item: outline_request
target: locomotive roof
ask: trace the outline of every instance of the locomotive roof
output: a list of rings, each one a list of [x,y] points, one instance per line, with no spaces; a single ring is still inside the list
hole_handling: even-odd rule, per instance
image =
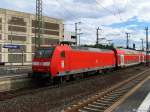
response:
[[[75,46],[71,46],[72,49],[78,50],[91,51],[104,52],[108,52],[113,50],[106,49],[102,49],[98,48],[87,47]]]
[[[142,53],[140,51],[128,49],[124,49],[120,48],[122,49],[118,49],[116,50],[120,53],[127,54],[133,54]]]

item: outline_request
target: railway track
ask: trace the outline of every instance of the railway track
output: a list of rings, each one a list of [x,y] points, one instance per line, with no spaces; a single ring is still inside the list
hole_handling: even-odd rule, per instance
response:
[[[113,109],[115,104],[115,107],[118,104],[119,106],[119,103],[117,103],[115,102],[119,102],[120,99],[124,97],[128,97],[127,94],[128,93],[130,93],[131,95],[130,90],[131,90],[137,86],[139,84],[145,80],[146,80],[149,75],[147,72],[150,71],[150,69],[144,71],[143,72],[133,76],[126,80],[106,90],[102,92],[100,92],[91,97],[88,98],[88,99],[78,102],[78,103],[71,106],[61,111],[64,112],[111,112]]]

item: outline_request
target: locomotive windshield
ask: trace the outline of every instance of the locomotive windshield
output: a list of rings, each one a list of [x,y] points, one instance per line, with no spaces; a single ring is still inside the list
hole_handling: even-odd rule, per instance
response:
[[[51,57],[54,50],[54,48],[39,48],[36,52],[35,54],[35,58],[50,58]]]

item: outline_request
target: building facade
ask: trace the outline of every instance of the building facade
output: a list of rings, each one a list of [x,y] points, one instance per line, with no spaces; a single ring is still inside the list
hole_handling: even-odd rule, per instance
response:
[[[35,15],[27,13],[15,11],[4,9],[0,9],[0,62],[4,62],[6,66],[7,65],[26,65],[31,64],[34,53],[35,45]],[[58,40],[62,40],[64,34],[63,33],[63,22],[61,19],[57,19],[48,17],[43,17],[43,32],[41,40],[41,45],[47,45],[56,44],[60,41]],[[18,49],[10,49],[2,47],[5,45],[18,45],[21,47]]]

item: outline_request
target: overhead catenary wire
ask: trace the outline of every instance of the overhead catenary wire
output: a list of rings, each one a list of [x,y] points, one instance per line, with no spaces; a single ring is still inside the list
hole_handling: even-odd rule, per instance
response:
[[[125,24],[124,22],[126,22],[122,19],[121,14],[119,8],[115,5],[115,3],[116,5],[115,0],[111,0],[113,1],[114,8],[117,10],[114,12],[111,10],[105,7],[101,4],[97,1],[99,0],[96,0],[97,4],[100,6],[108,12],[113,15],[117,18],[119,18],[120,21]],[[124,4],[124,9],[126,9],[128,5],[128,0],[127,0],[125,6]],[[123,30],[122,28],[121,33],[125,34],[125,32],[126,32],[124,28]],[[117,12],[116,13],[116,11],[117,11]]]
[[[101,7],[108,12],[116,17],[115,11],[114,13],[112,10],[111,10],[105,7],[101,4],[97,1],[99,0],[96,0],[96,3],[99,4],[97,5]]]

